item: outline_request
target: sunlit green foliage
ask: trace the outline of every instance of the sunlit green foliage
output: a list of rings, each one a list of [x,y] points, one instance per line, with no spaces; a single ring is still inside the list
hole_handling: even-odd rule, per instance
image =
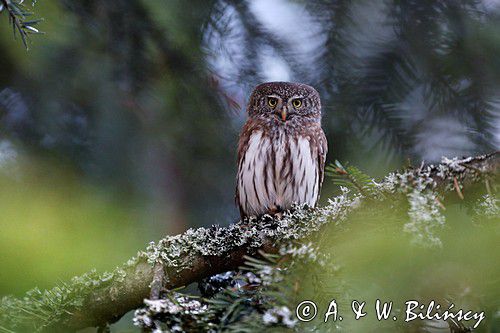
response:
[[[59,281],[63,281],[94,268],[101,271],[113,268],[119,263],[129,258],[148,241],[155,236],[146,230],[137,234],[137,217],[132,208],[124,207],[117,198],[111,197],[105,192],[82,182],[77,175],[53,164],[39,163],[35,158],[16,162],[11,174],[0,173],[0,254],[0,294],[19,294],[35,286],[45,289],[52,286]]]

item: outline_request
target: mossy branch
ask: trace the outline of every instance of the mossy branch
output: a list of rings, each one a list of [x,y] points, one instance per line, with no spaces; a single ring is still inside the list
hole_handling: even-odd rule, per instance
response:
[[[46,291],[32,290],[22,299],[4,297],[0,304],[0,332],[23,330],[51,331],[70,331],[92,326],[104,326],[117,320],[128,311],[142,306],[145,298],[159,294],[160,288],[172,289],[187,285],[218,273],[236,269],[245,262],[245,257],[258,255],[259,251],[275,253],[280,246],[298,239],[303,239],[315,234],[325,225],[341,223],[350,212],[361,206],[366,197],[362,194],[350,195],[346,189],[343,194],[331,199],[326,206],[319,208],[296,207],[278,220],[265,216],[259,219],[253,219],[225,227],[213,226],[209,228],[190,229],[178,236],[168,236],[156,243],[151,243],[145,250],[111,273],[98,274],[94,271],[73,279],[68,283]],[[500,151],[486,155],[461,159],[443,159],[441,164],[423,166],[389,174],[380,182],[373,181],[376,197],[378,191],[381,197],[403,192],[410,198],[419,193],[430,193],[448,194],[456,197],[467,196],[467,189],[473,185],[485,186],[489,192],[496,191],[500,161]],[[163,274],[158,273],[159,266],[164,268]]]

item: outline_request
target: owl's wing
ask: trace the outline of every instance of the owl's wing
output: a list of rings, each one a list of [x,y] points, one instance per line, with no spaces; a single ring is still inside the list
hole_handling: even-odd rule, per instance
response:
[[[239,191],[241,174],[242,170],[241,169],[243,160],[247,150],[248,150],[248,146],[249,140],[253,130],[253,123],[249,119],[245,124],[240,135],[238,144],[237,161],[237,165],[238,165],[236,182],[235,201],[238,208],[240,212],[240,215],[242,219],[246,216],[246,214],[240,201]]]
[[[326,156],[328,151],[328,145],[326,137],[320,126],[317,131],[317,136],[316,134],[317,142],[317,153],[318,171],[319,175],[318,180],[318,196],[315,202],[319,201],[320,193],[324,177],[324,172],[326,160]]]

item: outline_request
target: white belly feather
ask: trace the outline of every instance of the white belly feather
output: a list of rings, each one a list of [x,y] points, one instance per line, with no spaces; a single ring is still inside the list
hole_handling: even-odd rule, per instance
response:
[[[311,206],[315,205],[318,197],[319,183],[318,164],[317,157],[311,153],[309,139],[300,136],[297,141],[288,137],[282,132],[272,141],[268,136],[263,136],[261,131],[255,131],[250,137],[247,150],[241,159],[238,171],[238,189],[239,201],[246,215],[260,215],[275,209],[289,209],[293,203],[306,203]]]

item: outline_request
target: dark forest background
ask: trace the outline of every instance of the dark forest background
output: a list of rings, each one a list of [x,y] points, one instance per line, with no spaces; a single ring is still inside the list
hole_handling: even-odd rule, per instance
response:
[[[35,27],[45,34],[30,36],[27,52],[18,33],[15,39],[4,7],[0,19],[0,294],[19,294],[36,285],[42,288],[93,268],[108,269],[133,255],[149,241],[182,231],[191,226],[232,223],[239,216],[233,202],[237,135],[246,117],[245,104],[252,87],[264,81],[279,80],[302,82],[315,86],[323,98],[324,126],[330,145],[329,160],[354,165],[374,177],[411,163],[439,161],[442,156],[462,156],[500,149],[500,1],[454,1],[409,0],[377,1],[285,1],[180,1],[134,0],[96,1],[40,1],[23,5],[42,21]],[[323,199],[338,191],[327,178]]]

